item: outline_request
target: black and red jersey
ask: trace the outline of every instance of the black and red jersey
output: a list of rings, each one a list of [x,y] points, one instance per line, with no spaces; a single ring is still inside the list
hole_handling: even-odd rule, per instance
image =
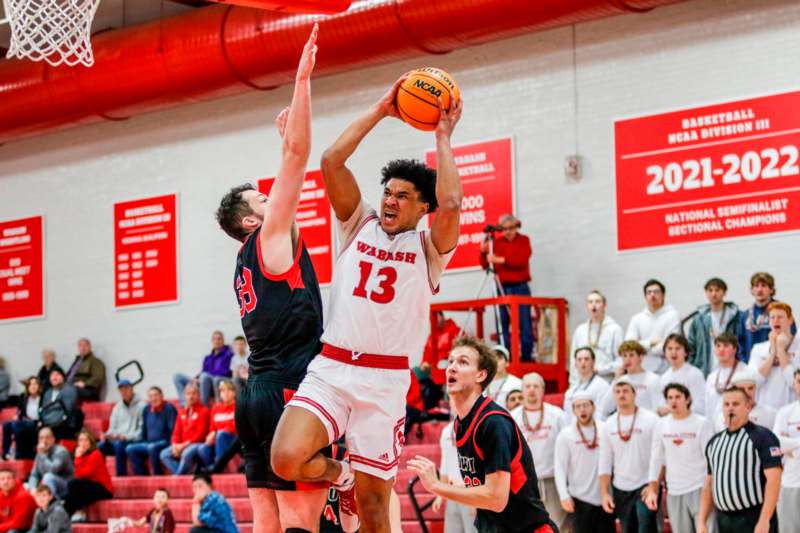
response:
[[[243,330],[250,348],[249,365],[251,375],[273,374],[277,381],[298,385],[305,375],[308,364],[321,350],[320,338],[323,324],[322,302],[318,281],[308,252],[301,238],[298,239],[294,261],[288,271],[279,275],[269,274],[263,266],[259,229],[248,237],[238,253],[234,283],[235,293],[240,306],[240,314]]]
[[[531,453],[516,424],[508,413],[489,398],[479,397],[463,421],[457,418],[454,422],[458,453],[459,467],[465,486],[469,487],[484,485],[486,475],[496,472],[509,472],[511,476],[509,499],[505,508],[500,513],[478,508],[475,524],[479,533],[533,533],[538,530],[549,531],[550,520],[538,490],[538,482]]]

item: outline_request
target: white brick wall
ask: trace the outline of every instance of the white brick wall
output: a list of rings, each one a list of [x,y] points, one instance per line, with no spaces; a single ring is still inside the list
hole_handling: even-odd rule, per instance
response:
[[[796,262],[800,248],[797,234],[764,236],[620,254],[616,250],[613,162],[613,119],[797,88],[800,69],[800,4],[789,0],[695,0],[645,14],[612,18],[471,48],[444,56],[423,58],[314,81],[314,141],[311,166],[315,166],[323,149],[360,110],[379,97],[396,76],[410,68],[429,64],[447,69],[459,80],[466,110],[454,140],[458,143],[511,134],[515,135],[518,211],[534,248],[533,269],[535,294],[566,297],[573,308],[572,325],[583,319],[583,295],[591,288],[600,288],[610,297],[610,313],[625,326],[630,316],[642,307],[641,283],[652,275],[665,281],[669,300],[685,314],[703,301],[702,284],[715,274],[728,280],[731,298],[743,305],[749,301],[747,282],[752,271],[766,269],[776,274],[780,296],[800,306],[800,284]],[[231,337],[240,330],[230,283],[237,245],[217,229],[212,213],[228,186],[276,172],[279,142],[271,119],[290,99],[289,88],[242,96],[44,136],[0,146],[0,220],[45,213],[47,248],[47,319],[0,326],[0,352],[7,357],[16,379],[38,369],[40,349],[54,346],[63,365],[72,358],[78,336],[89,336],[111,369],[134,356],[145,362],[148,383],[162,383],[172,395],[171,375],[176,369],[197,370],[213,329],[221,328]],[[119,313],[113,310],[112,203],[117,200],[180,191],[181,304]],[[366,140],[351,164],[368,199],[378,199],[378,170],[388,159],[420,156],[433,145],[432,138],[397,122],[385,122]],[[440,299],[470,298],[481,276],[480,272],[446,276]],[[563,157],[575,152],[576,142],[584,164],[584,180],[568,185],[563,175]]]

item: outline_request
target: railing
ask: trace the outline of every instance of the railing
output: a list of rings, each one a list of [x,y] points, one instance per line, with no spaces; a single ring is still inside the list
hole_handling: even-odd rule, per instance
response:
[[[409,481],[407,489],[408,494],[417,519],[421,527],[422,533],[429,533],[423,513],[432,506],[435,499],[435,497],[431,499],[427,502],[421,505],[420,505],[414,492],[414,488],[419,481],[419,477],[416,476]]]
[[[478,338],[485,339],[484,328],[484,314],[488,306],[503,305],[509,307],[511,338],[509,371],[518,376],[531,372],[539,372],[547,384],[547,392],[565,392],[568,383],[567,366],[569,361],[567,339],[568,302],[562,298],[545,298],[512,295],[493,298],[434,303],[430,307],[431,332],[435,347],[438,330],[436,311],[476,313],[474,333]],[[529,305],[539,310],[539,336],[535,354],[538,362],[522,362],[520,356],[519,305]]]

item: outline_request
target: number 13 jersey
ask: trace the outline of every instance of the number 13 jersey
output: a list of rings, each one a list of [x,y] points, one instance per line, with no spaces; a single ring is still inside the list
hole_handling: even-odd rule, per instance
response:
[[[408,357],[422,352],[426,336],[424,324],[429,322],[430,297],[438,292],[439,280],[455,249],[441,255],[431,241],[430,232],[413,230],[391,235],[382,230],[376,211],[362,202],[348,221],[340,223],[340,240],[342,248],[336,261],[331,289],[328,317],[322,338],[324,343],[355,352]]]

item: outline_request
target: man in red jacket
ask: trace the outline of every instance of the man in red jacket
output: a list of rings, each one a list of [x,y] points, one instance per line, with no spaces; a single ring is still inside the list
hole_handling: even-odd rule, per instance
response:
[[[499,226],[502,230],[502,236],[494,240],[494,251],[490,254],[489,239],[491,235],[487,233],[481,245],[481,264],[485,269],[492,265],[505,295],[514,295],[531,296],[529,285],[531,279],[529,263],[532,252],[529,238],[519,232],[521,222],[511,214],[503,214],[499,220]],[[530,306],[520,306],[519,311],[521,351],[521,361],[533,361],[533,336]],[[503,331],[504,344],[511,352],[509,321],[509,312],[506,306],[500,306],[500,312]]]
[[[36,509],[36,503],[31,495],[23,486],[21,481],[17,480],[14,472],[9,468],[0,469],[0,533],[25,532],[31,528],[34,514]]]
[[[189,383],[184,390],[186,403],[186,407],[179,409],[172,437],[172,445],[164,449],[160,455],[161,462],[171,472],[176,475],[184,475],[189,474],[199,457],[200,450],[208,435],[210,427],[210,410],[200,402],[199,388],[195,383]]]

